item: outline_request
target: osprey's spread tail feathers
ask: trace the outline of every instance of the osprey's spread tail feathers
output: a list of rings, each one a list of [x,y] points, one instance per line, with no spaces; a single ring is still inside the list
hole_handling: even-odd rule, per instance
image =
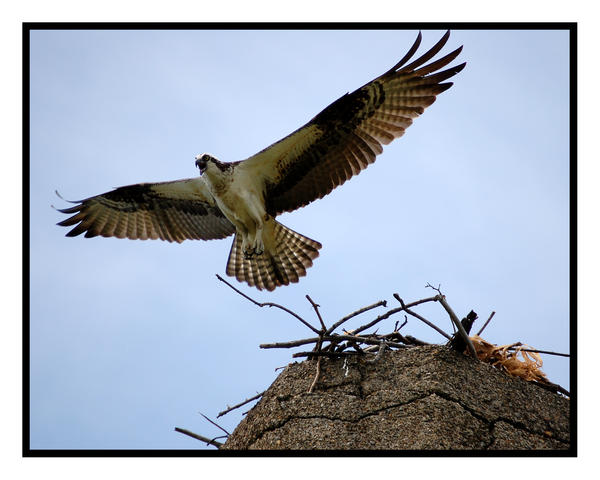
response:
[[[242,235],[236,234],[231,249],[226,271],[227,275],[235,277],[238,281],[247,283],[261,290],[265,289],[271,291],[279,286],[298,282],[299,278],[306,275],[306,270],[312,265],[313,261],[319,254],[318,250],[322,247],[320,243],[302,235],[286,227],[277,221],[271,219],[264,224],[263,233],[264,252],[260,255],[254,255],[249,259],[245,259],[242,249]]]

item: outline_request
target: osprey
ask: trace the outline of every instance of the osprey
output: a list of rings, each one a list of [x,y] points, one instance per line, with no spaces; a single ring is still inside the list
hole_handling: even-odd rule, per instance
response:
[[[257,288],[271,291],[279,286],[298,282],[319,254],[321,244],[284,226],[274,218],[281,213],[296,210],[324,196],[375,161],[376,156],[382,152],[382,146],[403,135],[414,119],[435,101],[437,95],[451,87],[452,83],[441,83],[463,70],[465,63],[439,71],[458,56],[463,47],[426,65],[442,48],[449,38],[449,30],[437,44],[419,58],[407,64],[421,44],[421,32],[405,56],[388,71],[355,91],[341,97],[300,128],[286,137],[245,160],[225,163],[208,154],[197,155],[195,163],[200,171],[200,177],[160,183],[144,183],[126,186],[76,202],[76,206],[58,211],[75,215],[57,224],[63,226],[76,226],[66,234],[73,237],[85,232],[85,237],[98,236],[137,239],[159,239],[178,242],[188,239],[220,239],[235,234],[226,269],[228,275]]]

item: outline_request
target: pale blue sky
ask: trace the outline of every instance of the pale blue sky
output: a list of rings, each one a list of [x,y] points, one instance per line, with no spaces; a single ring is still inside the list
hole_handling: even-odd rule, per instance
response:
[[[221,434],[197,413],[214,417],[222,409],[267,388],[276,377],[275,368],[289,364],[293,350],[259,350],[258,344],[309,337],[308,329],[282,312],[257,308],[217,281],[215,273],[223,275],[231,240],[175,244],[99,238],[65,238],[66,229],[54,225],[65,217],[49,207],[66,205],[53,192],[75,201],[125,184],[195,177],[194,155],[209,151],[224,162],[244,159],[299,127],[342,94],[355,89],[391,67],[411,46],[418,31],[34,31],[31,38],[31,448],[202,448],[202,444],[172,431],[176,425],[208,436]],[[471,308],[479,314],[477,330],[494,309],[497,314],[483,336],[497,345],[520,341],[545,350],[569,351],[569,44],[567,31],[458,31],[453,31],[444,53],[465,45],[457,62],[468,61],[467,67],[454,78],[455,83],[401,138],[386,148],[373,166],[323,199],[280,219],[285,225],[322,243],[321,255],[300,283],[268,293],[235,284],[257,300],[282,303],[315,323],[306,293],[319,303],[327,324],[350,312],[384,298],[393,306],[393,292],[411,301],[431,295],[425,283],[440,284],[454,310],[463,317]],[[544,355],[544,369],[550,380],[569,388],[569,360]],[[402,331],[433,343],[445,340],[434,331],[411,318]],[[428,305],[418,311],[447,331],[452,329],[440,305]],[[435,43],[444,31],[423,30],[422,51]],[[231,431],[241,418],[239,410],[218,420]],[[373,312],[347,327],[357,326],[374,317]],[[379,329],[391,331],[397,316]]]

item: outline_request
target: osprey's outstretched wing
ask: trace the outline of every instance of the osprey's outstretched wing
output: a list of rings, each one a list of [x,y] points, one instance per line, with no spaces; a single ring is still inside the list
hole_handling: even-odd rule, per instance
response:
[[[382,75],[352,93],[345,95],[330,105],[304,126],[288,136],[239,164],[237,172],[250,175],[263,180],[266,209],[268,213],[274,216],[285,211],[292,211],[324,196],[369,165],[382,151],[382,146],[403,135],[414,119],[435,101],[437,95],[451,87],[452,83],[441,83],[463,70],[465,63],[439,71],[457,57],[462,47],[439,59],[423,66],[441,50],[450,35],[448,31],[437,44],[419,58],[406,65],[418,48],[421,40],[420,33],[408,53],[393,67]]]
[[[61,226],[77,225],[66,236],[75,236],[85,232],[85,237],[102,236],[135,239],[159,239],[180,242],[186,239],[200,239],[204,240],[225,238],[235,232],[235,228],[218,207],[201,177],[170,182],[152,183],[144,183],[126,186],[81,201],[74,207],[59,210],[60,212],[75,215],[57,224]]]

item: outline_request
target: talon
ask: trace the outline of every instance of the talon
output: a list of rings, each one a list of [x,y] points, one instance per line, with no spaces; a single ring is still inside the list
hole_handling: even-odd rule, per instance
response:
[[[264,246],[261,242],[257,242],[252,246],[248,245],[244,247],[243,247],[242,251],[245,259],[248,260],[252,258],[252,257],[256,255],[257,256],[262,255],[264,252]]]
[[[259,237],[257,240],[254,250],[256,255],[262,255],[264,252],[264,245],[261,238]]]

